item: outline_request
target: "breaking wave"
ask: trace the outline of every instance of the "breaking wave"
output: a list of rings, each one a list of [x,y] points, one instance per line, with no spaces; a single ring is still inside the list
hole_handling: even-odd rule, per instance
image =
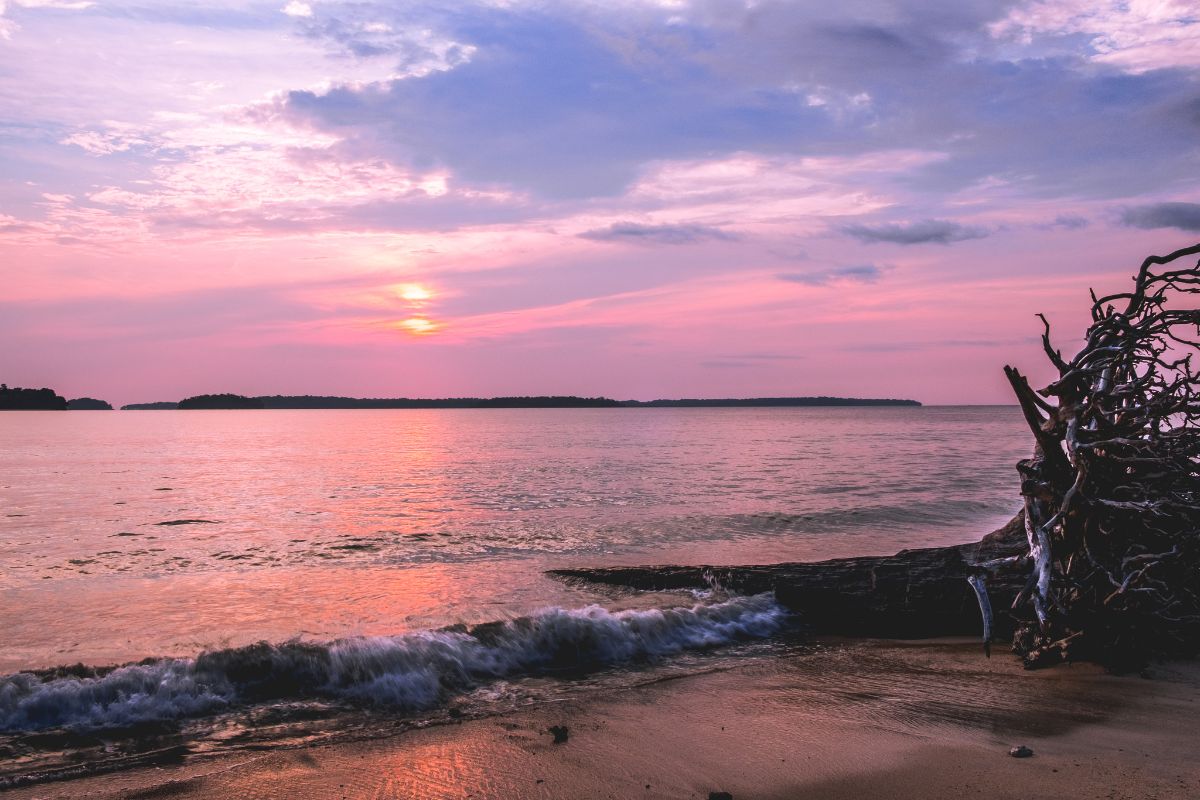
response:
[[[553,608],[533,616],[469,627],[463,626],[384,637],[356,637],[325,644],[292,641],[275,645],[263,642],[243,647],[205,652],[195,658],[162,658],[108,669],[70,668],[41,673],[22,672],[0,679],[0,731],[32,731],[53,728],[101,728],[208,715],[251,704],[312,697],[382,705],[408,712],[428,709],[489,680],[559,670],[582,670],[770,636],[782,627],[787,612],[768,594],[691,607],[613,612],[595,605],[579,609]]]

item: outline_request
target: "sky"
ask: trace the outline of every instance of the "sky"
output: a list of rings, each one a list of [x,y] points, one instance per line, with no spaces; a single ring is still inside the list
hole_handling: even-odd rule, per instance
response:
[[[1009,362],[1045,380],[1036,312],[1045,312],[1062,347],[1070,351],[1087,323],[1088,289],[1122,291],[1142,258],[1200,241],[1200,11],[1192,0],[946,0],[803,2],[760,0],[463,0],[455,2],[0,0],[0,381],[129,403],[217,392],[419,397],[566,394],[625,398],[829,395],[914,398],[929,403],[1009,403],[1001,366]]]

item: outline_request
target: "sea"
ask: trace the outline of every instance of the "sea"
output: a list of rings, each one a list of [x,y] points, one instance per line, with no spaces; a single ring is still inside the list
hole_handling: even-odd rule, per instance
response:
[[[924,407],[0,412],[0,765],[0,787],[140,764],[166,751],[196,757],[240,747],[289,746],[340,737],[384,735],[411,726],[495,713],[577,692],[600,691],[804,648],[801,623],[767,595],[739,597],[717,585],[692,591],[642,592],[565,582],[546,573],[555,568],[661,564],[735,565],[818,560],[972,541],[1006,522],[1019,507],[1016,461],[1028,455],[1030,439],[1016,407]]]

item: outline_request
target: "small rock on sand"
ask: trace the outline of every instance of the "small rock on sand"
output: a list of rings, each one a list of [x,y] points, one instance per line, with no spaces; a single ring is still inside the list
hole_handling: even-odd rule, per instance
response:
[[[567,743],[569,736],[569,729],[565,726],[559,726],[551,726],[548,730],[553,736],[553,740],[554,744],[558,744]]]
[[[733,800],[732,794],[727,792],[710,792],[708,796],[708,800]]]
[[[1033,750],[1024,745],[1013,746],[1009,751],[1009,755],[1015,758],[1027,758],[1033,756]]]

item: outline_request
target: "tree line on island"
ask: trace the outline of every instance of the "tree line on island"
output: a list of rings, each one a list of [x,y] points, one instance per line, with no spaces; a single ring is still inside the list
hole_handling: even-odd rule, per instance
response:
[[[611,408],[634,407],[765,407],[788,406],[920,406],[919,402],[911,400],[844,398],[832,397],[789,397],[702,399],[662,399],[649,401],[619,400],[603,397],[555,396],[506,396],[486,398],[466,397],[444,398],[355,398],[335,396],[288,396],[280,395],[249,397],[231,394],[190,396],[174,406],[179,409],[473,409],[500,408]],[[152,404],[157,407],[165,404]]]
[[[468,397],[446,398],[356,398],[336,396],[288,395],[254,396],[223,393],[197,395],[180,400],[121,405],[121,410],[352,409],[461,409],[516,408],[613,408],[636,407],[828,407],[851,406],[921,406],[916,400],[830,397],[689,398],[644,401],[630,400],[621,401],[603,397],[556,396],[515,396],[482,398]],[[80,398],[68,401],[51,389],[11,389],[4,385],[0,389],[0,410],[112,410],[110,403],[92,398]]]
[[[34,389],[18,388],[11,388],[4,384],[0,384],[0,410],[112,410],[112,406],[106,401],[85,397],[68,400],[49,388]]]

